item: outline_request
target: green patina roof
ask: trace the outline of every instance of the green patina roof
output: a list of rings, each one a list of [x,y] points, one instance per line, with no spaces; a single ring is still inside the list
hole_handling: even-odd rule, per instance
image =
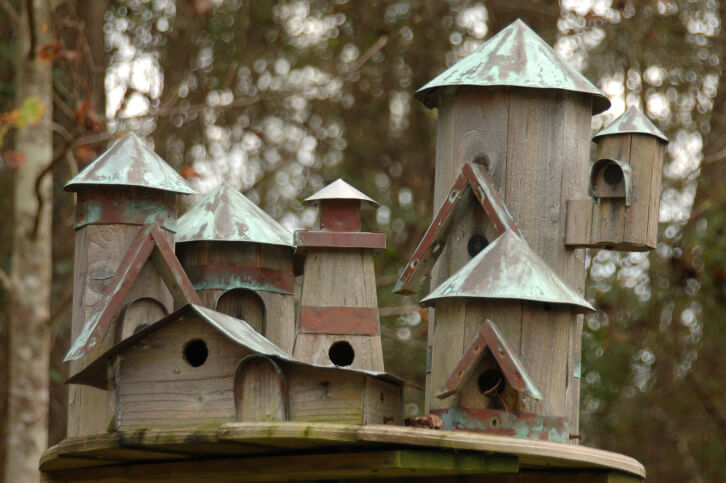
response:
[[[117,141],[94,161],[79,173],[64,186],[66,191],[76,191],[83,186],[96,186],[100,185],[136,187],[153,189],[183,194],[192,194],[196,193],[181,176],[160,157],[154,152],[133,132]]]
[[[512,230],[508,230],[440,285],[430,294],[420,301],[423,306],[430,306],[436,299],[449,298],[476,298],[521,300],[570,305],[589,310],[595,310],[587,301],[571,288],[517,235]]]
[[[304,200],[304,202],[317,202],[325,200],[358,200],[368,202],[378,207],[378,203],[363,193],[346,182],[339,178],[309,197]]]
[[[177,221],[176,243],[196,241],[222,241],[245,242],[287,246],[293,247],[293,235],[273,218],[235,189],[224,183],[206,195]]]
[[[644,113],[635,107],[631,106],[621,115],[605,128],[598,132],[592,139],[595,140],[602,136],[622,134],[644,134],[653,136],[667,143],[670,142],[668,138],[661,130],[656,127]]]
[[[509,86],[531,88],[555,89],[585,93],[593,95],[593,113],[600,113],[610,107],[610,102],[600,90],[561,57],[522,21],[518,19],[483,44],[476,50],[439,75],[417,91],[416,97],[428,107],[437,107],[438,102],[436,92],[439,88],[447,86],[463,86],[500,87]]]

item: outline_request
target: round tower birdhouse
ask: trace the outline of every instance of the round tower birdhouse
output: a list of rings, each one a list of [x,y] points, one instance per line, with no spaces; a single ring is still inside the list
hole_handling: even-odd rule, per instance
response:
[[[595,135],[593,140],[597,145],[596,160],[591,168],[589,182],[591,200],[575,200],[568,203],[571,207],[568,211],[567,244],[571,246],[599,247],[629,251],[642,251],[656,248],[661,188],[661,177],[664,148],[669,139],[639,110],[632,106],[608,126]]]
[[[298,359],[313,363],[379,371],[383,371],[383,359],[375,277],[372,250],[385,248],[385,234],[360,232],[360,203],[378,204],[373,200],[345,182],[339,179],[304,201],[318,203],[320,208],[319,230],[295,232],[296,249],[305,257],[303,283],[298,320],[298,327],[293,354]]]
[[[422,87],[415,96],[427,106],[438,109],[438,132],[436,152],[436,175],[434,191],[434,210],[443,209],[465,164],[479,165],[485,170],[532,250],[546,261],[558,276],[579,292],[585,289],[584,252],[565,247],[566,200],[586,197],[587,193],[592,115],[608,108],[610,104],[601,91],[562,58],[521,20],[517,20],[489,39],[477,49]],[[434,252],[441,254],[431,272],[431,286],[435,287],[469,261],[495,234],[489,218],[473,201]],[[579,397],[579,379],[571,369],[569,375],[571,391],[568,395],[572,428],[577,428]],[[582,319],[572,315],[568,350],[574,358],[579,351]],[[436,320],[430,317],[429,334],[433,334]],[[433,403],[429,392],[426,404]]]
[[[436,397],[432,398],[431,410],[443,420],[445,428],[505,434],[528,438],[569,442],[570,427],[567,417],[567,374],[571,361],[567,350],[570,320],[575,313],[595,309],[572,289],[513,231],[507,230],[420,302],[423,306],[434,306],[436,322],[432,346],[430,389]]]
[[[175,304],[175,293],[184,298],[184,291],[170,274],[175,271],[173,249],[177,218],[176,195],[196,192],[167,163],[145,145],[135,134],[131,133],[118,141],[65,185],[65,189],[77,193],[75,220],[76,248],[71,337],[75,342],[68,355],[68,359],[76,359],[71,366],[71,374],[79,371],[100,351],[106,350],[130,334],[141,324],[148,324],[171,312]],[[89,388],[72,387],[70,393],[68,435],[88,434],[106,427],[105,412],[94,419],[95,408],[107,407],[105,393]],[[148,259],[153,252],[160,263],[152,263]],[[81,422],[80,415],[85,411],[88,415]]]
[[[293,238],[291,233],[237,190],[223,183],[204,197],[179,219],[176,237],[176,251],[185,270],[205,306],[246,321],[259,332],[288,353],[292,351],[295,332],[293,249]]]

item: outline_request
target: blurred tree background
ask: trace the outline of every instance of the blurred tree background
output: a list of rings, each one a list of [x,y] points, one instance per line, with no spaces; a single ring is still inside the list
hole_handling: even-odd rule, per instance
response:
[[[241,0],[1,0],[0,13],[0,131],[3,143],[0,170],[0,207],[13,214],[15,188],[26,164],[23,152],[16,150],[22,128],[12,119],[22,108],[16,79],[19,62],[18,37],[25,5],[44,4],[50,8],[49,41],[36,46],[29,54],[52,66],[53,103],[43,107],[53,120],[40,126],[53,131],[53,157],[45,161],[44,179],[53,179],[52,267],[51,299],[44,322],[51,347],[49,444],[64,437],[66,368],[61,359],[68,345],[73,259],[73,196],[62,191],[63,183],[99,155],[113,138],[129,130],[145,136],[159,154],[203,193],[223,180],[237,188],[292,230],[312,226],[316,212],[301,205],[302,198],[341,176],[382,204],[366,213],[368,229],[388,232],[388,248],[376,258],[387,370],[423,385],[427,312],[417,309],[417,297],[404,298],[391,295],[392,283],[428,225],[431,216],[436,113],[412,99],[415,90],[515,19],[520,17],[608,94],[614,106],[592,122],[597,130],[632,105],[640,106],[671,139],[665,159],[659,247],[649,255],[591,251],[588,257],[588,296],[601,311],[586,318],[583,344],[582,443],[631,455],[645,463],[651,481],[717,481],[726,461],[726,336],[720,317],[726,302],[726,109],[726,92],[720,91],[724,8],[715,0],[535,0],[366,1],[326,0],[259,1]],[[0,474],[4,474],[7,432],[9,327],[11,316],[7,285],[0,295]],[[6,218],[0,237],[0,275],[25,276],[11,270],[15,223]],[[406,415],[419,415],[424,406],[421,391],[407,390]]]

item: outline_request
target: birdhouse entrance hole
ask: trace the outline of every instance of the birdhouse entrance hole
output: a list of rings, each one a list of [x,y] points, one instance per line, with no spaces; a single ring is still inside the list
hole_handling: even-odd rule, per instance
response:
[[[501,395],[504,391],[505,383],[504,375],[499,370],[493,369],[488,369],[480,374],[477,380],[477,385],[480,393],[485,396],[494,397]]]
[[[591,185],[591,193],[594,198],[625,198],[626,206],[630,206],[630,195],[632,179],[632,169],[628,163],[612,159],[599,159],[592,167],[590,179]]]
[[[332,363],[337,366],[349,366],[353,363],[355,356],[354,350],[350,343],[343,341],[338,341],[331,345],[328,354]]]
[[[200,339],[196,339],[188,342],[185,346],[183,352],[184,358],[187,363],[193,367],[200,367],[206,362],[209,352],[206,343]]]
[[[469,239],[467,247],[469,255],[473,258],[480,252],[490,244],[487,238],[481,235],[474,235]]]

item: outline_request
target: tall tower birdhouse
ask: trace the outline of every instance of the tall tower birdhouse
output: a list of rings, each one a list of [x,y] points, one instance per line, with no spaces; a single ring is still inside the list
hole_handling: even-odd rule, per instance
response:
[[[596,160],[591,168],[589,180],[590,199],[568,201],[568,219],[566,241],[568,246],[593,247],[630,251],[643,251],[656,248],[657,240],[663,155],[668,139],[641,111],[634,107],[630,107],[607,127],[594,136],[593,140],[597,143]]]
[[[184,299],[184,289],[179,290],[178,280],[186,279],[171,274],[178,271],[173,252],[177,216],[176,195],[194,193],[193,189],[162,159],[146,146],[135,134],[131,133],[115,143],[97,159],[66,184],[65,190],[76,192],[74,284],[71,337],[75,342],[68,357],[73,360],[71,374],[78,372],[97,354],[111,347],[141,324],[154,321],[172,312],[175,291]],[[88,434],[103,431],[107,423],[105,412],[97,409],[107,407],[105,393],[89,388],[74,387],[70,389],[68,435]],[[112,298],[113,285],[120,283],[125,286],[125,296]],[[145,263],[151,253],[157,253],[158,264]]]
[[[493,187],[504,201],[530,248],[545,261],[558,276],[577,292],[583,292],[585,283],[584,251],[565,247],[566,200],[584,198],[587,194],[592,114],[601,112],[609,107],[609,101],[597,88],[563,59],[522,21],[517,20],[420,89],[415,96],[427,106],[438,109],[438,128],[434,198],[434,209],[444,206],[462,166],[467,163],[482,166],[491,179]],[[476,236],[487,236],[490,220],[474,217],[462,217],[454,231],[435,249],[441,253],[431,275],[431,286],[436,287],[459,269],[477,253],[468,247]],[[561,415],[566,405],[571,430],[576,431],[579,415],[579,375],[571,363],[562,384],[567,386],[567,401],[554,412]],[[571,313],[566,313],[547,323],[559,325],[558,331],[567,334],[569,359],[579,359],[582,318]],[[429,345],[435,330],[436,318],[429,318]],[[427,407],[432,406],[433,393],[427,392]]]
[[[378,206],[371,198],[339,179],[305,200],[309,203],[318,203],[320,212],[319,229],[314,231],[299,231],[295,233],[296,249],[305,256],[303,285],[298,320],[298,328],[293,355],[300,360],[323,365],[333,365],[367,370],[384,371],[375,277],[372,250],[385,248],[385,234],[360,232],[360,211],[362,202]]]
[[[431,362],[431,376],[429,390],[433,395],[430,409],[442,418],[446,429],[461,429],[569,442],[569,425],[566,412],[566,376],[571,363],[568,359],[568,327],[556,322],[586,310],[594,310],[591,305],[572,289],[513,231],[507,230],[420,302],[423,306],[434,306],[436,321]]]
[[[179,219],[176,237],[176,250],[182,264],[205,306],[246,321],[260,333],[288,353],[292,352],[295,333],[294,289],[295,277],[293,270],[293,238],[291,233],[237,190],[223,183],[204,197]]]

